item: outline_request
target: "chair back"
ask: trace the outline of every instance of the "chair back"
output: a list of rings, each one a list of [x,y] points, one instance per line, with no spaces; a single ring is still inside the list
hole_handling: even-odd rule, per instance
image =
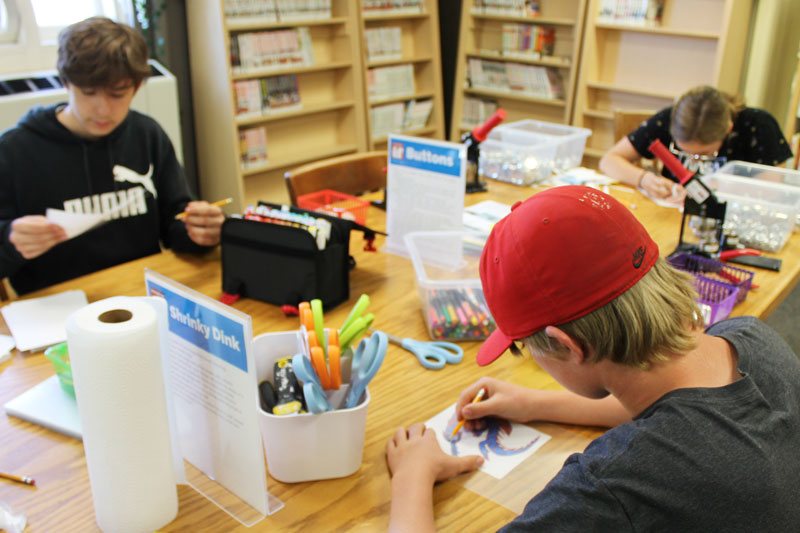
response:
[[[656,111],[639,109],[614,109],[614,141],[615,143],[636,129],[646,120],[655,114]]]
[[[297,198],[302,195],[325,189],[330,189],[355,196],[385,188],[386,180],[387,151],[377,151],[363,152],[339,156],[307,164],[285,173],[285,181],[292,206],[298,206]]]

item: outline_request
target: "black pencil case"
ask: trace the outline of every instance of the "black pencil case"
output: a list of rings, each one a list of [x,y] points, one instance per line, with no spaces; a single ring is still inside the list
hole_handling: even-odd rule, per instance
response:
[[[324,248],[319,250],[316,238],[304,228],[233,217],[226,218],[221,230],[222,272],[222,289],[227,294],[251,298],[277,305],[296,305],[300,302],[318,298],[322,301],[324,307],[330,308],[349,299],[349,270],[355,266],[355,261],[349,254],[350,233],[354,228],[363,231],[366,239],[371,241],[377,232],[352,221],[298,208],[290,207],[290,213],[306,213],[316,218],[324,218],[331,223],[330,236]],[[259,201],[259,205],[280,209],[285,206]]]

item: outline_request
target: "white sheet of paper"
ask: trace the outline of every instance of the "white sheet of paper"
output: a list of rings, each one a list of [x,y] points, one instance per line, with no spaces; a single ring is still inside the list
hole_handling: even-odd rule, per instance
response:
[[[16,301],[7,305],[0,310],[19,350],[24,351],[35,350],[50,346],[66,340],[64,325],[67,318],[72,312],[88,304],[85,293],[81,290],[73,290],[45,297]]]
[[[67,234],[68,238],[72,238],[81,234],[107,221],[103,215],[93,214],[73,213],[51,208],[46,209],[46,219],[63,227]]]
[[[497,222],[510,213],[511,209],[509,205],[490,200],[487,200],[471,206],[465,207],[462,220],[465,228],[469,230],[477,231],[483,233],[489,233],[494,225]]]
[[[486,459],[480,470],[500,480],[547,442],[551,437],[523,424],[497,419],[493,420],[483,431],[476,433],[463,428],[452,442],[448,439],[458,421],[455,412],[455,403],[426,422],[426,426],[435,430],[438,442],[445,453],[454,456],[481,455]]]

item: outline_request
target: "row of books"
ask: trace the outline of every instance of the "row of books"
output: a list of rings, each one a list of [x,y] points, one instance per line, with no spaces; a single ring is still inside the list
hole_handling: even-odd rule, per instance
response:
[[[313,51],[309,29],[304,27],[256,32],[247,32],[232,35],[230,41],[230,52],[232,69],[235,74],[299,66],[310,66],[314,64]]]
[[[378,28],[369,28],[365,30],[365,36],[368,60],[373,61],[402,59],[402,32],[400,27],[380,27]]]
[[[240,150],[241,164],[243,169],[247,169],[262,166],[268,164],[267,149],[267,140],[266,127],[262,126],[239,130]]]
[[[483,14],[508,15],[526,17],[537,17],[541,15],[540,0],[475,0],[472,9],[472,14]]]
[[[425,0],[362,0],[362,12],[366,13],[387,12],[389,11],[397,13],[421,13],[425,11]]]
[[[642,25],[657,26],[661,24],[664,4],[664,0],[602,0],[600,3],[600,10],[597,21],[603,23]]]
[[[254,117],[272,113],[301,108],[301,101],[296,74],[269,76],[261,79],[234,81],[234,92],[236,100],[236,112],[238,117]]]
[[[416,130],[426,126],[432,111],[433,101],[429,99],[417,101],[399,102],[371,107],[371,120],[372,124],[371,133],[373,140],[384,138],[390,134]]]
[[[465,96],[463,104],[462,127],[470,129],[483,124],[491,117],[498,108],[498,104],[496,100],[490,99],[477,98],[470,96]]]
[[[371,68],[368,70],[367,77],[368,97],[372,101],[389,98],[411,96],[415,94],[414,70],[413,65],[408,64]]]
[[[555,30],[551,27],[528,24],[522,24],[510,23],[502,25],[502,53],[509,56],[520,55],[526,57],[534,57],[549,56],[553,55],[555,40]]]
[[[240,23],[245,24],[321,19],[331,18],[331,0],[224,0],[224,12],[227,23],[232,24]]]
[[[557,68],[506,62],[490,61],[471,57],[468,64],[469,76],[468,82],[472,88],[506,92],[521,93],[528,96],[549,99],[559,99],[564,97],[563,79]]]

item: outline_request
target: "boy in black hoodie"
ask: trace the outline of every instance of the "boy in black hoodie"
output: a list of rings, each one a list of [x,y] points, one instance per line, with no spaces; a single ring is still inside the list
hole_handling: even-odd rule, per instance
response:
[[[218,244],[224,215],[218,206],[191,200],[186,180],[168,137],[154,120],[130,109],[131,100],[150,72],[145,41],[134,29],[97,16],[69,26],[59,34],[58,70],[68,93],[68,102],[45,108],[34,108],[0,138],[0,277],[8,277],[18,295],[161,251],[161,244],[179,252],[202,252]],[[47,208],[63,209],[68,212],[102,214],[110,221],[69,241],[63,228],[44,217]],[[188,216],[180,221],[174,217],[185,210]]]

